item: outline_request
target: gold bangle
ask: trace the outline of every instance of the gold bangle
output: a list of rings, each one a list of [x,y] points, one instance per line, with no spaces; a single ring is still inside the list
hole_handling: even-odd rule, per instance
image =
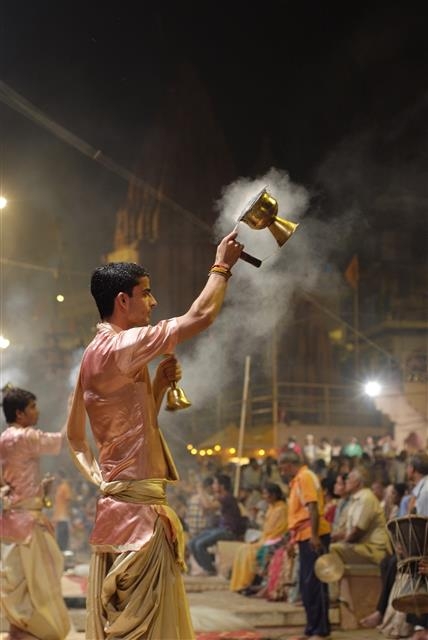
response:
[[[232,275],[231,271],[219,266],[214,265],[210,270],[208,274],[209,275],[214,274],[212,273],[218,274],[225,278],[227,282]]]
[[[214,267],[218,267],[224,270],[229,271],[230,271],[230,267],[223,263],[215,263],[211,266]]]
[[[214,269],[217,270],[221,271],[221,272],[230,274],[231,276],[231,271],[229,267],[225,266],[224,264],[218,263],[214,263],[211,268],[210,270]]]

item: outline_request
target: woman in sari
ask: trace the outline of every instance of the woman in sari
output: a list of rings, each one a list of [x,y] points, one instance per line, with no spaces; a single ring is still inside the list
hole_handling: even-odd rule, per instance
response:
[[[280,486],[274,483],[268,483],[264,486],[263,493],[263,498],[268,503],[268,507],[263,526],[261,537],[256,542],[243,544],[238,550],[235,556],[232,571],[230,586],[231,591],[241,591],[250,586],[258,573],[257,557],[265,557],[268,553],[270,547],[281,541],[288,528],[287,507]]]

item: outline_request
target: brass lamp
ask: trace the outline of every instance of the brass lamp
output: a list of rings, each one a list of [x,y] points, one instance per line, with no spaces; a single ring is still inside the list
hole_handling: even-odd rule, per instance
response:
[[[283,246],[294,233],[299,224],[278,217],[278,204],[276,199],[263,188],[259,194],[248,204],[238,222],[245,222],[251,229],[260,230],[267,228],[274,237],[279,247]],[[261,260],[242,251],[240,258],[249,263],[257,267],[261,266]]]

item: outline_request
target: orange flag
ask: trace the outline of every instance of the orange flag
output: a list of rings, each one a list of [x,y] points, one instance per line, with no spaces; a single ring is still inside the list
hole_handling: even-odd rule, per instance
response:
[[[357,254],[354,254],[344,273],[345,278],[350,286],[354,289],[357,289],[358,285],[359,277],[359,262]]]

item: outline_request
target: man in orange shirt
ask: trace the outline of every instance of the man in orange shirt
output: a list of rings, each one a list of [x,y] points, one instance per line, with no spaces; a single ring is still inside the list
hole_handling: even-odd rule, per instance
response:
[[[62,552],[69,549],[69,532],[70,510],[70,504],[72,497],[72,491],[64,470],[58,470],[59,482],[55,492],[54,503],[54,511],[53,518],[55,525],[57,543]]]
[[[288,501],[288,520],[292,538],[289,553],[293,552],[294,543],[298,545],[300,574],[299,583],[301,595],[306,614],[306,625],[304,638],[311,640],[318,640],[329,637],[330,633],[328,590],[327,585],[320,582],[314,572],[314,565],[319,555],[328,552],[330,537],[330,526],[324,517],[324,504],[322,488],[319,479],[303,462],[300,456],[291,450],[282,454],[279,461],[279,467],[283,480],[289,483],[290,489]]]

